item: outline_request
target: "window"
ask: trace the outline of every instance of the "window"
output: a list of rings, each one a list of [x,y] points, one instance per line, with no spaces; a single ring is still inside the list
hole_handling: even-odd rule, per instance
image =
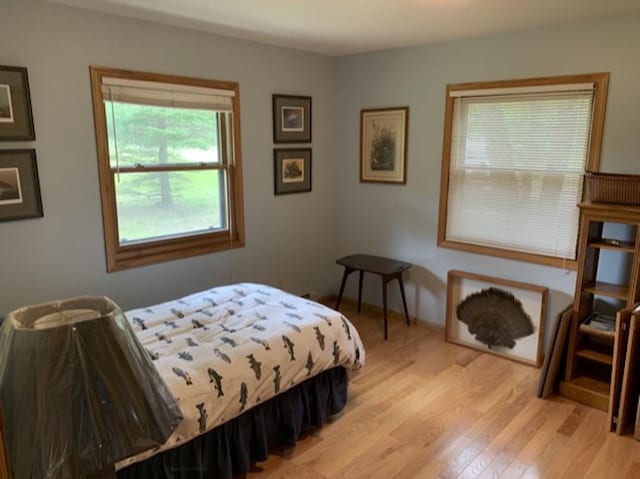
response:
[[[92,87],[102,202],[104,231],[108,272],[243,246],[244,238],[241,169],[238,85],[234,83],[91,67]]]
[[[447,87],[438,241],[441,246],[556,266],[575,267],[579,212],[577,206],[581,199],[584,170],[598,171],[608,80],[608,73],[548,78],[454,85]]]

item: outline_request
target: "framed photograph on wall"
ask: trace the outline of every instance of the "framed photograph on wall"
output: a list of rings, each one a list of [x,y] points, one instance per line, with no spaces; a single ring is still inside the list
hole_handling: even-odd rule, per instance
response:
[[[361,138],[360,145],[360,182],[371,182],[405,184],[406,179],[408,112],[408,107],[394,107],[396,108],[373,109],[361,109],[360,134]]]
[[[35,136],[28,80],[27,69],[22,67],[4,66],[0,66],[0,141],[28,141],[35,140]]]
[[[306,143],[311,142],[312,137],[311,132],[311,125],[312,113],[311,109],[312,101],[312,97],[291,95],[273,94],[273,139],[274,143]]]
[[[10,221],[38,217],[42,218],[43,214],[35,152],[34,148],[24,150],[0,150],[0,221]]]
[[[536,285],[459,271],[449,271],[447,283],[447,297],[445,339],[450,342],[470,347],[485,352],[538,367],[542,365],[544,328],[548,288]]]
[[[311,177],[311,161],[312,153],[310,148],[304,149],[274,149],[274,194],[279,195],[295,193],[308,192],[312,190]]]

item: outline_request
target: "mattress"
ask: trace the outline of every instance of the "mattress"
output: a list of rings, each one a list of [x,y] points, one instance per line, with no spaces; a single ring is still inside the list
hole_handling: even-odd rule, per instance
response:
[[[125,313],[138,338],[179,404],[184,419],[163,446],[121,461],[115,467],[120,469],[182,444],[238,416],[247,410],[326,370],[339,366],[352,370],[359,370],[365,363],[365,351],[358,332],[348,319],[338,312],[320,304],[265,285],[242,283],[206,290],[180,299],[145,308],[132,310]]]

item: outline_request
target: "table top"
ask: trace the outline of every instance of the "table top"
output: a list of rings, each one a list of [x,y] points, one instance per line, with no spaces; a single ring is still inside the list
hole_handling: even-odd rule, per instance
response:
[[[406,270],[410,268],[413,264],[397,260],[376,256],[360,254],[355,254],[344,257],[337,260],[336,263],[349,268],[377,274],[395,274]]]

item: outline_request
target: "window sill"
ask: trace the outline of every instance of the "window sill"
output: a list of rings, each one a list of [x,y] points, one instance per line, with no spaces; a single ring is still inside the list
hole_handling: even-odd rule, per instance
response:
[[[165,262],[200,255],[244,247],[244,239],[236,236],[232,241],[227,234],[209,233],[190,237],[132,245],[120,246],[111,251],[107,247],[107,272],[114,272],[142,266]]]
[[[493,256],[508,259],[532,263],[569,270],[578,270],[578,260],[567,260],[560,258],[509,250],[447,240],[438,239],[438,247],[453,249],[473,253]]]

